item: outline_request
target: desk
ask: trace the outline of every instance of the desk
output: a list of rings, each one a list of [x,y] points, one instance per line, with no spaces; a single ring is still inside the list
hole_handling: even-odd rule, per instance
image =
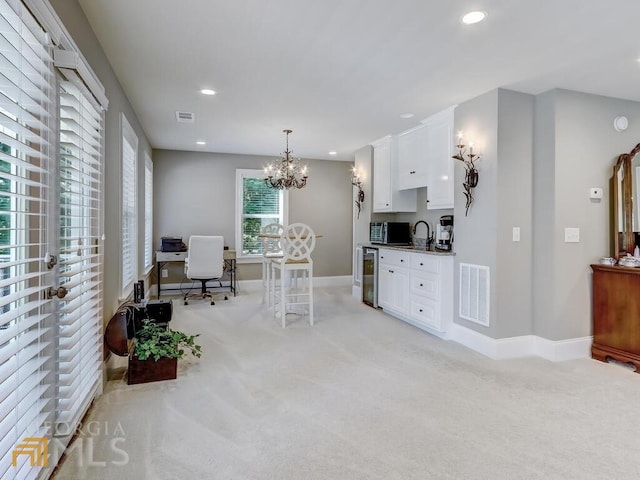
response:
[[[156,266],[158,285],[158,299],[159,299],[163,290],[161,287],[162,267],[168,263],[176,262],[177,263],[184,263],[188,252],[170,252],[156,251]],[[224,266],[224,272],[229,274],[229,290],[235,297],[237,292],[236,261],[236,250],[224,250],[223,254]],[[165,288],[164,291],[175,290],[179,290],[174,288]]]

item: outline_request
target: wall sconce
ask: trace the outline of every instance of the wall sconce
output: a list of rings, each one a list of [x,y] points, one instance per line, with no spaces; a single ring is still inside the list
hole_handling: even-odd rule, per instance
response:
[[[355,204],[357,208],[357,218],[359,219],[361,208],[364,201],[364,192],[362,188],[362,182],[358,173],[355,166],[352,171],[351,182],[352,185],[358,188],[357,198],[356,199]]]
[[[465,216],[467,216],[469,207],[473,201],[472,189],[476,187],[478,182],[478,172],[474,163],[482,157],[473,153],[473,143],[469,143],[469,153],[466,153],[466,144],[464,146],[462,132],[458,133],[458,139],[456,147],[458,150],[457,154],[452,157],[463,162],[465,169],[465,178],[463,184],[464,192],[466,199],[465,212]]]

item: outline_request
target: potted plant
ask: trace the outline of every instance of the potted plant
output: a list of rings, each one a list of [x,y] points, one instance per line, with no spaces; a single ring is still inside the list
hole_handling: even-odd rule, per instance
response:
[[[158,324],[148,319],[144,319],[141,327],[136,332],[133,342],[133,348],[129,357],[128,384],[136,384],[177,378],[177,360],[182,358],[189,353],[197,357],[201,357],[201,346],[195,343],[195,339],[200,335],[189,335]]]

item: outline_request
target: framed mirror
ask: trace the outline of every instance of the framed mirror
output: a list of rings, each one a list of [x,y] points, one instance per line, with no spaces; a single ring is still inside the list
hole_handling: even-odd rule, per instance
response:
[[[619,155],[613,170],[611,181],[612,194],[611,215],[612,256],[618,259],[628,253],[633,255],[636,242],[634,233],[640,227],[640,209],[640,202],[633,200],[637,198],[638,186],[636,182],[640,179],[638,175],[634,175],[634,170],[640,170],[640,143],[631,152]]]

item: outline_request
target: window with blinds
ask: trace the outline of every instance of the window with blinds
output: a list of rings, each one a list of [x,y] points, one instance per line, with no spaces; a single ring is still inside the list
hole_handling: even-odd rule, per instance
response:
[[[71,82],[59,79],[60,139],[59,171],[60,179],[59,283],[68,290],[67,296],[61,301],[57,335],[57,421],[70,425],[79,421],[97,390],[102,377],[101,367],[102,355],[101,323],[102,319],[102,256],[99,248],[101,233],[103,152],[102,154],[103,118],[102,108]]]
[[[262,255],[262,242],[258,236],[263,227],[271,223],[285,224],[285,204],[286,196],[284,191],[268,187],[264,180],[264,173],[260,170],[236,170],[236,182],[237,202],[236,209],[238,213],[236,221],[236,251],[239,252],[239,257],[256,257]]]
[[[138,138],[124,115],[121,116],[122,133],[122,188],[122,221],[122,262],[121,269],[122,273],[121,282],[122,291],[121,296],[124,300],[133,290],[133,284],[137,279],[137,222],[136,205],[137,187],[136,183]]]
[[[153,164],[151,159],[148,154],[145,154],[145,206],[144,204],[145,224],[144,253],[144,268],[146,274],[153,266],[153,241],[152,237],[153,231]]]
[[[0,301],[0,479],[35,479],[41,467],[31,465],[28,456],[18,455],[14,466],[12,452],[25,437],[46,437],[45,423],[52,419],[54,393],[52,327],[56,318],[52,302],[45,299],[43,294],[52,277],[43,262],[47,247],[47,221],[51,214],[50,189],[50,160],[55,139],[55,82],[52,59],[45,34],[20,2],[7,3],[3,0],[0,4],[0,290],[2,294]]]

